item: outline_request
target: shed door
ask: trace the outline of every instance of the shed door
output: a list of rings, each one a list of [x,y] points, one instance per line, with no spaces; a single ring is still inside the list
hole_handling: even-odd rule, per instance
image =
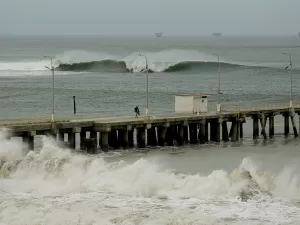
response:
[[[194,111],[193,109],[194,113],[196,113],[200,112],[200,99],[198,98],[194,98],[194,107],[193,105]]]

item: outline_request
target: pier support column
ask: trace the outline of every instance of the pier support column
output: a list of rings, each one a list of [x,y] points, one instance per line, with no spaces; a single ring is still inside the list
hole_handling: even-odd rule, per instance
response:
[[[158,142],[157,144],[156,129],[156,127],[151,127],[151,128],[147,130],[147,145],[150,146],[157,146]]]
[[[267,135],[265,130],[266,122],[266,118],[264,114],[262,114],[260,119],[261,129],[261,133],[266,141],[267,138]]]
[[[137,147],[140,148],[144,148],[146,147],[145,136],[145,128],[143,127],[139,127],[141,128],[137,128]]]
[[[80,148],[81,150],[86,149],[86,146],[84,146],[84,142],[86,138],[86,130],[84,130],[82,129],[80,133]]]
[[[129,143],[128,132],[129,134],[128,130],[118,130],[118,138],[119,146],[120,146],[124,149],[128,149],[129,147]]]
[[[194,124],[189,124],[190,141],[190,144],[197,144],[198,140],[197,142],[197,124],[192,123]]]
[[[26,132],[26,134],[24,134],[22,138],[23,142],[26,146],[26,149],[23,150],[23,154],[25,155],[29,154],[27,153],[34,150],[34,137],[36,134],[35,130],[30,132]]]
[[[216,129],[215,127],[216,131],[216,135],[215,133],[216,138],[216,142],[220,143],[221,141],[221,136],[222,126],[221,128],[223,120],[224,119],[220,118],[215,122]]]
[[[62,143],[64,142],[64,137],[65,133],[61,132],[58,134],[58,141]]]
[[[172,146],[174,145],[174,141],[172,140],[174,140],[174,136],[173,129],[175,127],[171,126],[167,128],[166,133],[166,141],[168,145],[168,146]]]
[[[200,124],[199,135],[200,144],[205,144],[206,142],[206,132],[205,128],[206,124],[206,120],[202,120]]]
[[[128,138],[129,148],[134,148],[134,129],[130,129],[132,130],[128,130]]]
[[[240,127],[241,121],[238,119],[237,118],[236,125],[236,131],[237,129],[236,137],[236,141],[239,141],[240,139]]]
[[[227,123],[228,122],[224,121],[222,123],[222,139],[224,142],[228,142],[229,140],[228,132]]]
[[[297,129],[295,123],[295,118],[294,120],[295,113],[292,108],[291,110],[290,108],[290,113],[291,121],[293,129],[294,135],[296,137],[298,137],[298,134]]]
[[[237,141],[238,133],[238,125],[237,121],[232,121],[231,132],[231,142],[235,142]]]
[[[180,146],[184,144],[184,126],[182,125],[178,125],[178,133],[176,139],[178,145]]]
[[[158,130],[158,145],[161,146],[165,146],[166,136],[167,128],[170,126],[169,123],[167,123],[162,126],[157,128]]]
[[[285,113],[283,114],[284,118],[284,134],[285,136],[289,135],[289,113]]]
[[[206,120],[205,127],[205,142],[208,143],[209,141],[209,136],[208,127],[208,123]]]
[[[253,121],[253,138],[254,140],[258,139],[259,135],[259,128],[258,117],[256,116],[254,116],[252,117]]]
[[[211,121],[210,124],[210,140],[211,142],[215,142],[216,140],[216,131],[217,133],[216,126],[216,122],[215,121]]]
[[[184,135],[184,141],[187,145],[189,142],[189,126],[186,124],[183,125]]]
[[[69,148],[74,149],[76,148],[76,133],[70,132],[68,134],[68,142]]]
[[[239,133],[240,139],[243,139],[243,133],[244,135],[243,128],[244,121],[241,121],[240,123],[240,127],[239,131],[240,135]]]
[[[270,115],[269,118],[269,137],[272,138],[274,137],[274,132],[275,134],[274,129],[274,115]]]
[[[108,141],[109,147],[113,148],[114,149],[119,149],[119,145],[118,140],[117,130],[113,129],[111,129],[111,131],[108,136]]]
[[[101,134],[101,141],[100,146],[103,152],[108,152],[109,145],[108,142],[109,133],[106,131],[101,131],[100,136]]]

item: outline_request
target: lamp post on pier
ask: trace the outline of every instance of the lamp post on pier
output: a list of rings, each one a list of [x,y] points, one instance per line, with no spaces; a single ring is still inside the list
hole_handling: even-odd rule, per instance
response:
[[[49,56],[44,56],[44,58],[46,58],[50,59],[50,67],[46,66],[44,67],[48,69],[52,72],[52,107],[51,122],[54,122],[55,118],[54,100],[54,72],[53,61],[53,57]]]
[[[149,112],[149,108],[148,93],[148,60],[146,55],[141,54],[139,55],[145,57],[146,63],[146,115],[147,117]]]
[[[293,89],[292,91],[293,87],[292,89],[293,85],[293,81],[292,68],[292,55],[290,53],[286,52],[282,52],[282,54],[290,56],[289,57],[289,62],[290,64],[284,68],[287,70],[289,67],[290,69],[289,71],[290,75],[290,107],[293,108]]]
[[[221,92],[220,91],[220,58],[218,54],[214,54],[212,55],[217,56],[218,62],[218,96],[217,111],[218,113],[221,112],[220,96]]]

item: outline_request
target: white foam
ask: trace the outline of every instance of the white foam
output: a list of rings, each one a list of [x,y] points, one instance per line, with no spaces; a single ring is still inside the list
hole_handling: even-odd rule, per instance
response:
[[[289,223],[300,220],[300,210],[286,199],[284,193],[289,192],[288,198],[297,199],[300,195],[299,183],[293,171],[286,170],[274,177],[269,174],[259,172],[259,166],[250,158],[245,158],[239,168],[229,173],[223,170],[216,170],[207,176],[199,174],[182,174],[171,171],[154,161],[144,159],[140,159],[133,163],[128,163],[118,160],[111,162],[107,162],[101,157],[78,155],[67,149],[62,149],[52,140],[44,137],[42,141],[42,148],[40,152],[31,152],[22,158],[20,153],[23,146],[14,140],[5,140],[5,132],[0,131],[0,155],[8,162],[0,169],[0,220],[7,224],[102,224],[214,224],[218,222],[230,224],[260,224]],[[256,188],[258,194],[247,202],[241,202],[238,197],[243,190],[250,190]],[[259,191],[264,188],[276,196],[269,196]],[[249,171],[253,179],[244,175],[244,171]],[[258,187],[250,187],[252,181],[258,183]],[[21,160],[19,164],[15,162]]]

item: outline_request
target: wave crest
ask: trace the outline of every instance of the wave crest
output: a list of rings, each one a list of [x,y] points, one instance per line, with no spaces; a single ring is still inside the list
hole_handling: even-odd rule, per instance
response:
[[[85,72],[83,71],[92,72],[116,72],[120,73],[133,72],[146,72],[145,67],[137,66],[133,66],[135,65],[124,61],[108,60],[104,60],[100,61],[96,61],[76,63],[66,64],[68,63],[61,63],[56,69],[60,71],[64,71]],[[152,63],[148,65],[149,67],[148,72],[176,72],[201,70],[202,71],[211,70],[215,70],[218,64],[217,62],[192,61],[185,61],[181,62],[174,63],[170,62],[164,62],[166,63],[160,62]],[[225,63],[221,63],[222,69],[231,68],[239,68],[244,66],[235,64]]]

